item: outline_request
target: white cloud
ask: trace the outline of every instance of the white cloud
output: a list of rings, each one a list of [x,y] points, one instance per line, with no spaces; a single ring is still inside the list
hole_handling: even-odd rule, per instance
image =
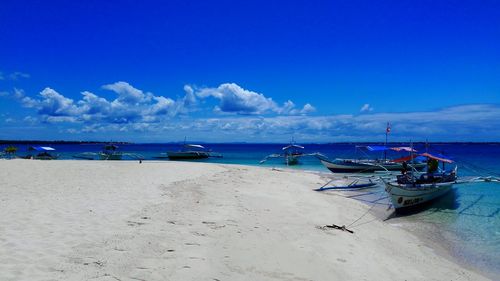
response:
[[[202,88],[196,95],[201,98],[213,97],[220,100],[220,103],[216,109],[217,111],[241,114],[262,114],[271,111],[275,111],[279,108],[271,98],[267,98],[262,94],[247,90],[234,83],[225,83],[216,88]]]
[[[14,89],[12,96],[18,100],[24,107],[37,109],[38,117],[25,117],[25,123],[40,124],[57,123],[65,127],[72,126],[73,133],[95,134],[124,132],[140,132],[149,134],[136,133],[136,136],[156,135],[162,137],[178,134],[177,138],[182,138],[186,133],[206,140],[229,141],[287,141],[292,134],[305,141],[338,141],[383,140],[386,122],[392,123],[391,139],[402,141],[429,139],[438,140],[500,140],[500,105],[490,104],[478,104],[455,106],[432,111],[420,112],[356,114],[348,115],[304,116],[316,110],[310,103],[298,108],[290,99],[279,106],[271,99],[261,94],[244,89],[235,84],[223,84],[216,88],[206,88],[198,89],[188,85],[184,87],[184,95],[175,99],[142,91],[125,82],[119,82],[103,86],[117,94],[114,99],[107,99],[87,91],[81,93],[81,98],[77,100],[70,99],[51,88],[45,88],[37,97],[28,97],[22,89]],[[216,115],[217,118],[197,118],[186,114],[196,109],[198,104],[208,97],[216,98],[219,102],[217,109],[229,115]],[[370,108],[368,104],[362,108]]]
[[[178,119],[173,122],[143,122],[101,125],[90,124],[83,127],[81,132],[128,132],[132,135],[143,136],[145,131],[150,141],[155,140],[173,140],[181,138],[186,134],[208,141],[257,141],[286,142],[292,134],[302,142],[371,141],[382,141],[385,136],[385,127],[388,120],[392,125],[392,130],[390,136],[390,141],[424,141],[425,139],[449,141],[475,141],[496,140],[500,139],[500,106],[484,104],[451,107],[429,112],[387,113],[376,113],[368,115],[293,116],[287,115],[264,117],[252,115],[240,116],[227,116],[215,118],[185,118]]]
[[[29,74],[21,72],[16,72],[5,74],[2,72],[0,72],[0,80],[17,80],[21,78],[29,78],[30,76]]]
[[[38,119],[32,116],[27,116],[23,118],[23,121],[30,124],[34,124],[38,122]]]
[[[13,80],[17,80],[21,78],[30,78],[30,75],[26,73],[20,72],[16,72],[9,74],[7,77],[8,79]]]
[[[374,110],[374,108],[369,105],[371,104],[365,104],[361,107],[360,112],[370,112]]]
[[[145,95],[143,91],[135,88],[126,82],[120,81],[115,83],[102,86],[103,89],[110,90],[120,95],[116,101],[130,104],[147,102],[151,99],[151,94]]]
[[[366,141],[383,140],[387,121],[392,123],[391,139],[397,141],[423,140],[427,138],[441,140],[454,140],[458,141],[471,140],[485,140],[500,139],[500,106],[487,104],[450,107],[430,112],[386,113],[378,113],[367,115],[296,116],[254,117],[253,116],[217,118],[190,120],[190,124],[184,124],[183,130],[196,132],[207,131],[220,135],[225,135],[229,140],[243,141],[247,138],[262,141],[286,141],[292,134],[298,136],[305,140],[316,141]]]
[[[308,115],[306,114],[312,113],[316,111],[316,108],[310,104],[308,103],[306,104],[305,104],[303,108],[299,111],[299,114],[304,115]]]
[[[243,115],[250,115],[274,113],[279,114],[297,115],[298,114],[306,114],[315,110],[309,103],[300,110],[295,108],[295,104],[290,100],[286,101],[283,106],[279,106],[276,102],[260,93],[244,89],[235,83],[224,83],[215,88],[202,88],[197,90],[196,95],[200,98],[205,98],[212,97],[219,100],[219,105],[214,108],[214,112],[227,113],[233,113]]]
[[[39,113],[43,115],[54,116],[74,116],[80,114],[80,110],[75,105],[72,99],[67,98],[50,88],[45,88],[39,95],[43,98],[35,105],[39,109]]]
[[[112,84],[104,85],[103,88],[115,92],[118,97],[113,100],[108,100],[93,93],[88,91],[83,91],[81,100],[75,101],[62,95],[50,88],[46,88],[35,98],[26,96],[23,90],[18,89],[14,89],[13,97],[20,101],[24,107],[37,109],[45,122],[83,122],[87,123],[92,122],[124,124],[146,122],[144,123],[158,122],[163,119],[190,112],[196,103],[196,99],[192,90],[190,87],[185,87],[185,95],[175,101],[170,98],[162,96],[156,96],[151,93],[146,93],[125,82],[117,82]]]
[[[154,115],[162,114],[163,115],[173,113],[172,109],[175,105],[175,101],[169,98],[166,98],[161,96],[159,97],[153,97],[156,102],[151,108],[151,114]]]

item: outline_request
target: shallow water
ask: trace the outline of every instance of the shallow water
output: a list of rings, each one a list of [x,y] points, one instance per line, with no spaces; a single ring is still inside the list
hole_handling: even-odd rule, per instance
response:
[[[396,219],[408,225],[418,226],[424,223],[432,227],[431,234],[440,239],[444,239],[443,244],[458,259],[481,270],[486,270],[490,276],[500,276],[500,183],[469,183],[455,185],[452,192],[438,200],[427,209],[415,214]],[[444,153],[457,163],[459,176],[482,176],[491,175],[500,177],[500,144],[431,144],[430,152]],[[267,155],[274,153],[280,153],[284,144],[205,144],[206,147],[223,154],[223,158],[213,158],[196,161],[233,164],[253,165],[258,166],[260,161]],[[359,150],[355,151],[355,144],[305,144],[305,153],[319,152],[331,158],[353,157],[358,158],[384,158],[383,153],[365,153]],[[155,159],[154,157],[169,150],[179,150],[179,144],[128,144],[120,146],[120,150],[126,152],[140,154],[146,159]],[[73,155],[84,152],[99,152],[103,145],[95,144],[52,144],[63,159],[74,159]],[[311,170],[329,173],[314,156],[301,159],[301,164],[288,167],[294,169]],[[375,200],[381,206],[387,206],[387,200],[382,200],[383,188],[378,187],[368,191],[368,196],[352,197],[369,204]],[[283,159],[274,159],[260,165],[266,167],[285,167]],[[21,149],[17,154],[22,155],[26,153],[27,145],[17,145]],[[394,152],[390,152],[388,158],[405,156]],[[414,147],[420,151],[427,150],[421,145]],[[5,145],[0,147],[3,151]]]

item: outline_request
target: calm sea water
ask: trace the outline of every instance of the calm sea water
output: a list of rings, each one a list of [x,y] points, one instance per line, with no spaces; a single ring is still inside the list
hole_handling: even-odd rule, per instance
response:
[[[418,224],[423,222],[433,226],[440,231],[439,236],[446,240],[442,243],[449,245],[453,254],[460,259],[481,269],[487,270],[489,275],[500,276],[500,183],[469,183],[455,185],[453,191],[446,196],[436,202],[423,212],[402,218],[408,222]],[[495,176],[500,177],[500,144],[431,144],[430,151],[445,154],[455,161],[458,166],[459,176],[463,177],[474,176]],[[285,144],[205,144],[206,147],[223,154],[223,158],[213,158],[199,161],[232,164],[257,165],[265,156],[274,153],[279,153]],[[319,152],[331,158],[353,157],[366,158],[363,153],[355,150],[355,144],[304,144],[306,152]],[[169,150],[178,150],[180,146],[176,144],[126,144],[120,146],[120,150],[124,152],[141,154],[146,159],[156,159],[154,157]],[[73,155],[84,152],[97,152],[102,149],[102,145],[94,144],[53,144],[62,159],[74,159]],[[301,159],[301,164],[289,168],[319,171],[329,173],[315,157]],[[273,159],[259,166],[267,167],[285,167],[282,159]],[[27,145],[16,145],[20,148],[19,155],[26,154]],[[366,153],[372,158],[383,158],[383,153]],[[393,153],[389,153],[388,157],[399,157],[404,155]],[[422,146],[414,147],[421,151],[426,149]]]

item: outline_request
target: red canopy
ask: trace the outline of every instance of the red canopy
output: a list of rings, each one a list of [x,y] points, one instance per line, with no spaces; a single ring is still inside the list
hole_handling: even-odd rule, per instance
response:
[[[415,158],[419,156],[415,154],[412,154],[414,155],[399,158],[391,160],[392,161],[397,163],[406,162],[410,161]]]
[[[449,163],[453,163],[453,161],[449,159],[439,157],[432,155],[428,153],[424,153],[420,155],[428,158],[437,160],[442,162]]]

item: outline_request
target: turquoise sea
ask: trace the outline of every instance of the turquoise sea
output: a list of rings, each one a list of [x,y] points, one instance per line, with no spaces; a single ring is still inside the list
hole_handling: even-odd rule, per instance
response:
[[[419,213],[397,218],[397,221],[412,225],[418,233],[420,225],[432,226],[432,230],[426,235],[435,237],[434,241],[441,239],[442,244],[452,255],[465,264],[471,265],[494,279],[500,280],[500,183],[467,183],[455,185],[454,190]],[[446,155],[455,161],[458,167],[459,177],[488,176],[500,177],[500,143],[435,143],[430,145],[429,151]],[[197,161],[231,164],[238,164],[258,166],[260,161],[268,154],[279,153],[285,144],[204,144],[207,148],[223,154],[223,158],[213,158]],[[361,144],[344,143],[342,144],[304,144],[306,153],[319,152],[331,158],[353,157],[364,158],[368,156],[374,158],[383,158],[383,153],[365,153],[355,150],[355,146]],[[160,161],[167,161],[153,158],[169,150],[178,150],[181,145],[172,143],[165,144],[126,144],[120,145],[119,149],[124,152],[141,154],[146,159]],[[54,144],[45,144],[54,147],[60,155],[60,160],[73,159],[73,155],[84,152],[97,152],[101,150],[102,144]],[[303,158],[300,164],[288,168],[308,170],[330,173],[315,157]],[[274,159],[260,165],[266,167],[285,167],[282,160]],[[19,145],[18,155],[26,154],[27,144]],[[383,192],[383,187],[378,187],[370,191],[374,194]],[[420,144],[414,147],[421,151],[425,150],[424,145]],[[403,155],[392,152],[387,157],[397,157]],[[8,145],[0,145],[1,150]],[[430,228],[421,228],[426,231]]]

